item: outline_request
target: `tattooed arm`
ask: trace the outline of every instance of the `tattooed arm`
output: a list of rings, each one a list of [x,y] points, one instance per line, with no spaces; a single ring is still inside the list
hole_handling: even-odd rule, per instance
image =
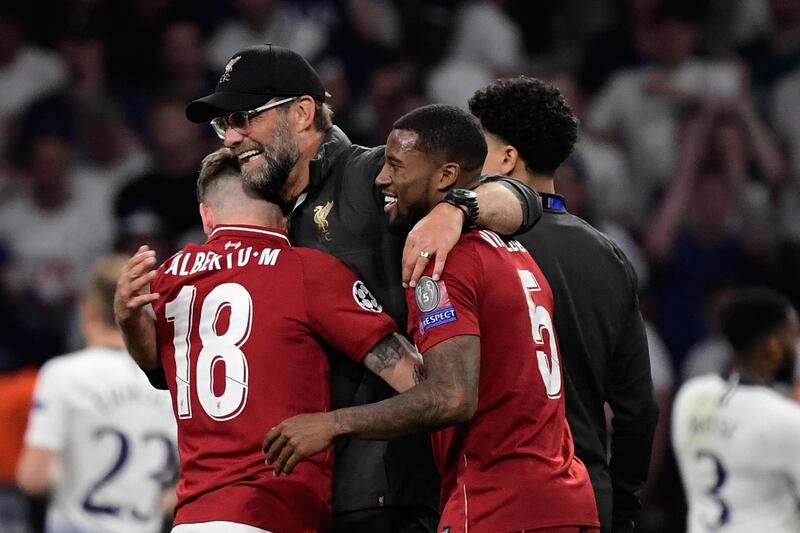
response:
[[[422,381],[423,375],[423,360],[413,345],[406,339],[398,333],[393,333],[385,338],[369,351],[362,363],[374,373],[383,379],[398,392],[404,392]]]
[[[332,412],[335,425],[335,437],[344,436],[367,439],[391,439],[414,433],[434,430],[449,425],[469,420],[474,413],[478,398],[478,384],[480,356],[479,337],[463,335],[451,338],[438,344],[426,352],[424,359],[424,368],[428,378],[424,382],[402,394],[378,403],[341,409]]]
[[[424,354],[424,369],[427,375],[425,381],[392,398],[376,403],[346,408],[327,413],[302,414],[285,420],[267,433],[263,445],[268,465],[274,463],[275,474],[290,473],[299,461],[317,454],[329,447],[336,437],[346,436],[356,438],[381,440],[395,438],[409,434],[435,430],[442,427],[470,420],[477,406],[480,359],[480,340],[478,336],[461,335],[439,343]]]

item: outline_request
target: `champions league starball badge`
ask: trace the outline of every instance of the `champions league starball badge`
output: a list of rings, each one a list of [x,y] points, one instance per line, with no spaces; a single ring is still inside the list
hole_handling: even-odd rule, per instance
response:
[[[368,311],[377,312],[382,312],[382,307],[378,302],[376,298],[372,295],[363,282],[359,280],[354,283],[353,288],[353,295],[356,302],[360,307]]]
[[[415,298],[419,309],[424,313],[434,310],[438,306],[440,299],[440,292],[437,284],[430,276],[424,276],[420,278],[415,291]]]

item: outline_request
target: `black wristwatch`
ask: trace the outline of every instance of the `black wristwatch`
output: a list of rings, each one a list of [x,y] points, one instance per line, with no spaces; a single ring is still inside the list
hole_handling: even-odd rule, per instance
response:
[[[462,209],[466,208],[464,224],[464,229],[471,229],[477,226],[478,215],[479,211],[478,207],[477,194],[475,191],[467,189],[460,189],[456,188],[449,191],[441,201],[453,205]]]

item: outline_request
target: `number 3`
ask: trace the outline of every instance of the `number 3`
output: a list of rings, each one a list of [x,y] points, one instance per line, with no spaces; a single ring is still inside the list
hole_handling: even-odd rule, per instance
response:
[[[719,511],[717,516],[712,520],[708,520],[707,517],[703,517],[706,527],[711,531],[715,531],[726,524],[730,521],[730,508],[728,504],[721,496],[721,490],[727,479],[727,471],[719,458],[712,452],[708,450],[699,450],[696,454],[697,461],[707,460],[713,468],[713,483],[707,487],[704,493],[706,497],[717,505]]]
[[[217,421],[229,420],[239,415],[246,404],[248,393],[248,366],[246,357],[240,348],[249,338],[252,324],[252,299],[249,293],[242,285],[235,283],[225,283],[216,287],[206,296],[201,308],[199,323],[199,333],[201,348],[197,358],[196,377],[196,389],[199,403],[208,416]],[[183,286],[175,299],[165,305],[166,319],[174,325],[173,345],[175,350],[176,370],[176,396],[178,417],[182,419],[191,418],[190,381],[191,332],[193,325],[193,310],[196,293],[196,286]],[[223,362],[225,370],[225,391],[218,397],[214,392],[213,378],[215,366]],[[229,327],[221,336],[215,329],[220,316],[225,307],[230,309]]]
[[[539,347],[544,345],[543,331],[547,331],[549,335],[549,362],[548,355],[544,350],[538,348],[536,352],[540,371],[546,390],[549,399],[558,399],[561,395],[562,384],[558,349],[551,316],[547,309],[543,306],[537,306],[533,300],[531,292],[541,290],[540,286],[532,273],[527,270],[517,270],[520,278],[528,305],[531,322],[532,338]]]

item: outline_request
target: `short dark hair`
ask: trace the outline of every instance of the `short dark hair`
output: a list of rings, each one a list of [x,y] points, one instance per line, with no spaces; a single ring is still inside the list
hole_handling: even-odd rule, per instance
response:
[[[747,355],[767,337],[774,334],[788,323],[791,304],[788,299],[774,290],[762,288],[747,288],[739,291],[733,295],[720,311],[720,321],[722,333],[730,343],[737,355]]]
[[[197,201],[205,203],[209,189],[221,178],[225,176],[239,176],[241,171],[238,159],[235,155],[229,148],[223,147],[207,155],[202,161],[199,175],[196,186]]]
[[[473,173],[479,175],[487,155],[487,145],[479,125],[473,116],[458,107],[440,104],[432,104],[415,109],[398,119],[393,125],[393,130],[409,130],[417,133],[416,149],[428,154],[436,155],[448,161],[457,162],[466,174]]]
[[[476,92],[469,100],[469,109],[480,121],[484,129],[515,147],[529,169],[535,172],[550,174],[570,155],[577,140],[578,120],[562,94],[552,85],[536,78],[522,77],[498,79]]]

